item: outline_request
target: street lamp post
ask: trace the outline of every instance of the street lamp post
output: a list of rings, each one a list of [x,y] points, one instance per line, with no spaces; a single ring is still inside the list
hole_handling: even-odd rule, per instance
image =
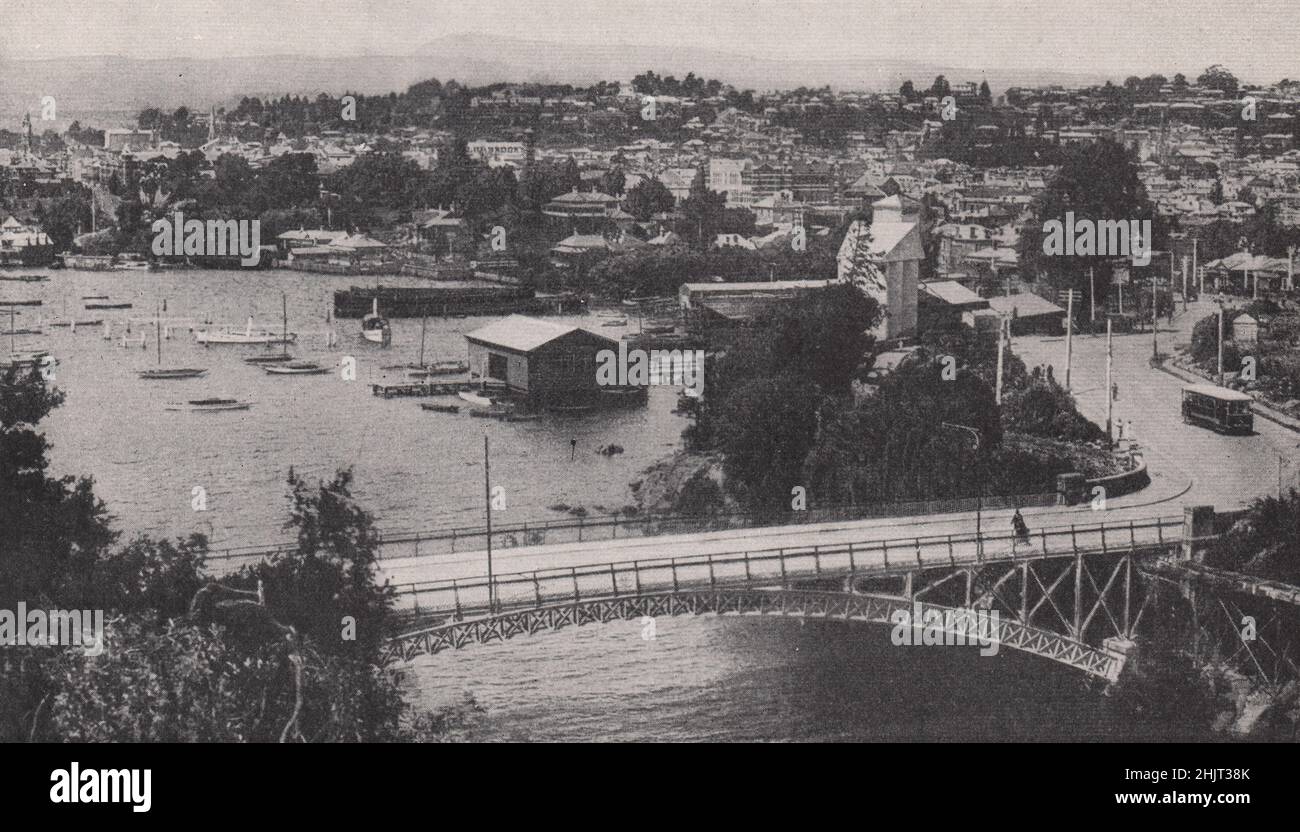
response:
[[[979,477],[979,484],[977,488],[977,526],[976,530],[977,558],[982,560],[983,556],[982,525],[982,498],[985,485],[983,466],[979,464],[980,433],[976,428],[966,425],[947,422],[942,422],[942,427],[958,430],[967,434],[972,439],[972,450],[976,455],[977,476]]]

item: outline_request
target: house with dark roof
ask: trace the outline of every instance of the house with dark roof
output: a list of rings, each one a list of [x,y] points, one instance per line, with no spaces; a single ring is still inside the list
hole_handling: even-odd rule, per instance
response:
[[[919,283],[918,308],[918,330],[922,332],[959,324],[965,320],[966,313],[990,308],[988,301],[955,280],[939,280]]]
[[[1006,296],[993,297],[988,299],[989,308],[1000,315],[1011,318],[1011,335],[1017,335],[1032,333],[1055,335],[1063,333],[1066,310],[1033,293],[1019,293]]]

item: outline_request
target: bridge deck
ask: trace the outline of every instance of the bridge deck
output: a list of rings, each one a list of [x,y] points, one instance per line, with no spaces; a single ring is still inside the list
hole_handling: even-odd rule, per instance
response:
[[[492,577],[490,603],[485,561],[448,560],[435,564],[439,579],[396,584],[398,606],[423,616],[461,618],[506,609],[606,596],[636,595],[651,591],[678,591],[684,588],[783,585],[800,580],[897,575],[924,569],[999,562],[1028,561],[1127,551],[1169,549],[1181,544],[1182,517],[1164,517],[1119,524],[1076,524],[1037,530],[1027,544],[1010,536],[938,535],[888,539],[869,539],[824,545],[725,550],[680,557],[635,557],[645,551],[633,548],[631,559],[614,559],[616,553],[589,546],[583,561],[534,569],[499,572]]]

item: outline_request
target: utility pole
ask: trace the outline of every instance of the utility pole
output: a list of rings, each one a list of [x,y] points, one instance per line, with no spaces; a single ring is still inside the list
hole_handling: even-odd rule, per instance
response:
[[[1217,381],[1221,386],[1223,382],[1223,351],[1224,329],[1224,311],[1222,299],[1220,298],[1219,303],[1218,326],[1217,374]]]
[[[1067,311],[1066,357],[1065,378],[1065,387],[1068,392],[1071,388],[1071,378],[1073,315],[1072,311],[1073,307],[1074,289],[1068,290]]]
[[[1198,295],[1204,293],[1204,282],[1203,275],[1198,270],[1197,252],[1198,244],[1198,237],[1193,236],[1192,274],[1195,281],[1199,274]]]
[[[1184,304],[1184,312],[1186,312],[1188,307],[1188,290],[1189,292],[1188,276],[1189,260],[1185,254],[1182,260],[1182,292]]]
[[[1171,240],[1170,253],[1170,280],[1171,296],[1172,294],[1172,290],[1175,284],[1175,280],[1176,276],[1175,271],[1175,265],[1174,246]]]
[[[1090,322],[1095,325],[1096,321],[1095,288],[1095,272],[1094,267],[1089,266],[1090,295]]]
[[[1156,278],[1153,273],[1151,281],[1152,283],[1152,319],[1153,351],[1153,361],[1158,360],[1159,356],[1158,341],[1158,314],[1157,305],[1158,301],[1157,282]]]
[[[489,445],[489,438],[485,429],[484,436],[485,505],[486,513],[487,547],[488,597],[490,614],[495,611],[495,589],[493,576],[492,555],[492,544],[490,470]]]
[[[1003,372],[1003,363],[1005,339],[1006,332],[1009,328],[1008,320],[1005,317],[999,316],[999,325],[996,378],[995,395],[995,403],[1000,405],[1002,400]]]
[[[1113,370],[1112,331],[1112,321],[1108,316],[1107,323],[1106,379],[1107,408],[1106,413],[1106,430],[1108,447],[1113,447],[1113,412],[1114,390],[1112,378]]]

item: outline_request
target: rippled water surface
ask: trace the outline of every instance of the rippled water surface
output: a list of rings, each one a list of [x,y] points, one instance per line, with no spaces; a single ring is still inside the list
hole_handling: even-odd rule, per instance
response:
[[[405,380],[403,373],[380,367],[417,360],[422,336],[420,319],[393,319],[393,347],[385,351],[359,338],[359,320],[326,321],[334,290],[372,279],[312,275],[291,271],[61,272],[41,284],[0,283],[0,298],[43,298],[45,307],[19,309],[19,330],[50,316],[108,320],[115,340],[103,340],[103,328],[47,329],[48,336],[18,336],[16,349],[50,349],[60,360],[55,379],[68,400],[43,426],[54,445],[53,464],[60,473],[91,473],[123,530],[172,535],[197,530],[209,533],[216,546],[254,544],[281,539],[286,502],[284,480],[289,467],[322,478],[341,466],[354,466],[357,498],[378,517],[381,528],[397,530],[482,523],[484,432],[491,437],[493,483],[507,489],[503,521],[562,516],[547,507],[560,503],[611,512],[631,502],[627,487],[647,466],[675,447],[685,422],[671,413],[677,394],[672,388],[653,388],[647,406],[584,416],[548,415],[538,422],[506,423],[421,411],[417,399],[383,399],[371,395],[370,382]],[[287,299],[289,329],[301,334],[294,355],[333,366],[346,354],[358,358],[357,381],[345,382],[339,374],[277,378],[241,360],[266,348],[231,345],[200,347],[187,330],[177,328],[163,344],[163,366],[208,367],[205,379],[143,382],[136,371],[158,366],[152,324],[156,302],[167,301],[166,319],[205,318],[242,327],[250,315],[259,328],[281,329],[282,292]],[[429,319],[425,350],[426,360],[465,359],[465,335],[491,318]],[[251,410],[225,413],[164,412],[163,401],[223,395],[255,402]],[[86,295],[108,295],[112,302],[133,302],[132,310],[84,310]],[[587,325],[615,338],[628,328],[600,327],[599,317],[555,318]],[[208,494],[208,512],[196,513],[190,505],[196,485]],[[626,453],[608,458],[594,452],[607,442],[623,446]],[[430,285],[413,279],[383,278],[385,285]],[[340,346],[326,349],[326,332],[333,327]],[[129,324],[131,348],[118,345]],[[571,439],[579,441],[571,462]]]
[[[468,690],[486,710],[470,736],[487,741],[1011,741],[1109,741],[1172,738],[1172,727],[1150,724],[1119,715],[1099,686],[1072,669],[1007,649],[982,657],[978,647],[893,646],[888,626],[709,615],[656,619],[652,641],[639,620],[562,630],[425,657],[414,664],[408,682],[418,702],[427,706],[454,705]]]

